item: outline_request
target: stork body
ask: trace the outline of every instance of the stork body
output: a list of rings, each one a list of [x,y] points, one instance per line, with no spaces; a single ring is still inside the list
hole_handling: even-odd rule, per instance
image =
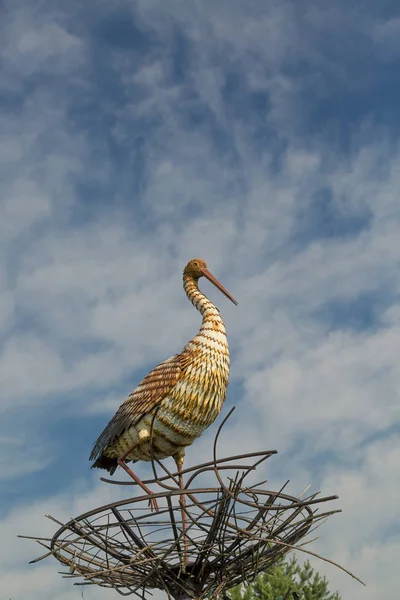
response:
[[[119,465],[126,470],[145,491],[150,491],[126,465],[126,461],[148,461],[172,456],[175,460],[179,473],[182,469],[186,447],[191,445],[217,417],[225,399],[229,376],[230,361],[228,344],[224,324],[217,308],[198,288],[198,279],[204,275],[232,301],[238,304],[207,269],[206,264],[200,258],[188,262],[183,274],[184,289],[188,298],[204,318],[199,332],[184,348],[182,352],[165,361],[152,370],[122,404],[94,445],[90,459],[95,461],[92,467],[104,468],[112,474]],[[152,502],[156,510],[158,503]]]

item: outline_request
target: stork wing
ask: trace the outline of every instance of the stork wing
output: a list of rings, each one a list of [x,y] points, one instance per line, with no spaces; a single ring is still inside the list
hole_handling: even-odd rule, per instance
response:
[[[167,396],[178,380],[181,374],[183,365],[183,354],[178,354],[161,363],[151,371],[121,405],[109,423],[94,444],[89,460],[94,460],[98,458],[109,444],[111,443],[129,427],[136,424],[145,414],[150,412]]]

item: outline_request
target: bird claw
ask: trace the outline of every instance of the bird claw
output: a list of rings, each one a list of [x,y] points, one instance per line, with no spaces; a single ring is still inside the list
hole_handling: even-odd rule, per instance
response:
[[[152,513],[154,509],[155,512],[159,512],[159,507],[156,498],[150,498],[149,501],[149,507],[151,511]]]

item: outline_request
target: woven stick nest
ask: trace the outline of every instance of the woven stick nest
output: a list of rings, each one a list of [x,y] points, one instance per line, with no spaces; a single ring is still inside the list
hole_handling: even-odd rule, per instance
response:
[[[314,556],[318,556],[299,546],[299,542],[329,516],[339,510],[320,511],[320,507],[338,496],[320,497],[315,494],[300,499],[286,494],[283,488],[278,491],[266,489],[263,482],[251,486],[245,482],[256,467],[276,453],[273,449],[217,459],[216,447],[221,426],[214,442],[214,460],[185,470],[186,483],[183,491],[179,489],[177,475],[169,473],[164,465],[159,463],[166,473],[163,477],[156,476],[145,484],[162,486],[162,491],[151,495],[159,500],[160,512],[150,512],[148,506],[149,496],[143,495],[110,503],[85,513],[64,524],[51,517],[60,527],[51,538],[24,536],[35,540],[49,551],[30,562],[35,563],[51,555],[68,568],[62,575],[75,580],[75,585],[97,585],[115,590],[122,596],[134,594],[143,598],[150,597],[154,589],[164,590],[168,596],[180,600],[205,597],[211,599],[223,596],[228,589],[239,583],[248,583],[261,571],[267,570],[289,551],[297,548]],[[187,535],[183,540],[180,498],[181,493],[186,495]],[[119,485],[132,485],[133,482],[118,482],[102,479],[107,482]],[[199,487],[198,480],[206,480],[208,487]]]

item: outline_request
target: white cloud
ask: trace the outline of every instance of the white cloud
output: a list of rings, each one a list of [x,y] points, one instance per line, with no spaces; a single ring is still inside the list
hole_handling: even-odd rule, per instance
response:
[[[24,441],[19,437],[15,435],[12,436],[0,435],[0,480],[4,480],[17,479],[28,473],[31,473],[45,468],[52,460],[43,451],[43,442],[39,443],[39,439],[34,435],[30,441],[30,448],[27,447]]]
[[[348,468],[343,463],[327,472],[322,483],[324,488],[333,489],[340,497],[339,502],[343,512],[325,526],[316,547],[331,558],[348,567],[366,583],[367,587],[363,588],[344,575],[334,574],[334,570],[327,565],[326,570],[329,579],[337,581],[343,597],[349,597],[371,599],[395,596],[397,588],[396,578],[391,577],[390,573],[395,567],[399,555],[400,545],[398,537],[396,513],[400,490],[398,473],[399,455],[399,435],[393,435],[386,439],[375,441],[364,447],[358,454],[358,464]]]
[[[0,548],[0,555],[3,571],[0,575],[0,588],[5,598],[18,598],[29,593],[29,600],[73,600],[81,597],[82,588],[72,586],[74,581],[63,579],[59,572],[67,569],[51,557],[34,565],[28,565],[27,562],[45,553],[45,549],[32,541],[23,539],[17,539],[16,535],[37,535],[41,537],[52,536],[58,527],[53,521],[46,519],[44,515],[48,514],[64,522],[68,521],[72,515],[76,516],[91,508],[96,503],[108,503],[115,497],[115,489],[104,484],[93,487],[89,490],[89,483],[79,482],[75,489],[66,489],[62,496],[48,498],[43,502],[32,503],[27,507],[15,509],[1,522],[2,534],[2,544]],[[112,596],[113,592],[85,586],[84,597],[88,600],[99,598],[106,598]]]
[[[399,37],[400,29],[400,18],[395,17],[385,20],[381,20],[374,24],[373,35],[373,39],[375,43],[375,47],[384,59],[388,60],[392,60],[398,56],[400,51]]]
[[[71,33],[63,26],[61,13],[55,10],[50,12],[41,10],[42,7],[32,6],[17,2],[13,4],[9,3],[8,9],[5,13],[5,19],[2,24],[2,55],[5,61],[6,71],[10,69],[14,70],[14,75],[26,77],[36,73],[45,71],[49,69],[57,69],[63,72],[72,70],[77,66],[82,66],[84,45],[79,38]]]
[[[113,391],[129,373],[149,368],[179,350],[195,332],[200,320],[184,297],[179,277],[187,260],[197,255],[207,259],[210,267],[240,303],[233,308],[204,281],[202,288],[217,302],[227,323],[233,357],[229,403],[237,402],[238,408],[221,441],[221,453],[275,446],[281,453],[265,469],[274,485],[291,476],[294,494],[316,478],[324,493],[338,493],[345,513],[320,531],[322,550],[369,582],[367,591],[323,564],[316,563],[343,595],[359,599],[394,596],[398,537],[385,538],[398,501],[391,476],[399,463],[394,438],[384,439],[399,422],[399,373],[398,234],[399,147],[372,122],[355,127],[351,149],[344,157],[333,143],[295,133],[306,109],[297,99],[308,84],[283,68],[299,57],[330,72],[340,67],[320,54],[318,36],[328,22],[373,31],[367,18],[350,24],[335,6],[324,14],[313,4],[303,17],[313,34],[306,37],[289,3],[246,6],[245,21],[242,2],[195,6],[186,2],[146,2],[139,3],[141,23],[161,40],[145,58],[136,62],[110,47],[108,65],[128,99],[115,107],[97,93],[90,78],[89,32],[81,38],[56,15],[41,16],[23,8],[10,12],[8,34],[0,43],[14,76],[0,79],[3,91],[17,93],[25,79],[40,71],[58,77],[55,84],[33,90],[15,113],[0,118],[3,173],[0,185],[1,218],[0,317],[0,408],[5,429],[9,412],[37,406],[41,418],[21,426],[20,438],[1,439],[6,449],[19,455],[19,471],[11,471],[5,452],[0,467],[0,476],[17,478],[40,468],[48,439],[42,423],[44,405],[56,411],[65,401],[64,392],[97,392],[86,414],[110,413],[125,396]],[[17,531],[24,533],[46,513],[67,518],[106,500],[108,492],[89,481],[85,487],[36,504],[29,498],[23,510],[11,511],[6,519],[3,556],[10,571],[2,580],[2,590],[14,599],[30,590],[30,598],[69,599],[77,596],[50,565],[36,569],[22,566],[33,554],[25,543],[12,541]],[[372,328],[356,332],[344,323],[333,331],[318,311],[333,302],[346,303],[372,293],[381,299]],[[82,92],[99,102],[99,120],[116,117],[108,130],[113,143],[125,149],[125,164],[115,166],[111,151],[92,131],[72,124],[69,109]],[[365,219],[364,229],[328,239],[323,230],[311,230],[301,239],[302,226],[310,226],[312,200],[321,188],[330,191],[333,216]],[[263,116],[244,103],[236,113],[228,111],[224,95],[228,67],[241,74],[242,95],[266,91],[270,105]],[[172,26],[182,26],[191,46],[191,76],[183,83],[171,77]],[[105,206],[98,198],[90,222],[79,216],[85,201],[75,189],[82,180],[112,190]],[[393,52],[395,22],[387,21],[374,30],[379,48]],[[188,462],[207,456],[215,427],[188,452]],[[204,116],[194,126],[187,113],[200,107],[215,119],[215,140]],[[139,173],[135,162],[136,136],[143,133],[143,151],[147,158]],[[267,125],[278,139],[254,144],[256,130]],[[151,117],[160,124],[154,129],[137,130]],[[35,453],[30,455],[22,440],[35,438]],[[74,96],[63,85],[63,80],[73,82]],[[131,173],[144,179],[139,187]]]

